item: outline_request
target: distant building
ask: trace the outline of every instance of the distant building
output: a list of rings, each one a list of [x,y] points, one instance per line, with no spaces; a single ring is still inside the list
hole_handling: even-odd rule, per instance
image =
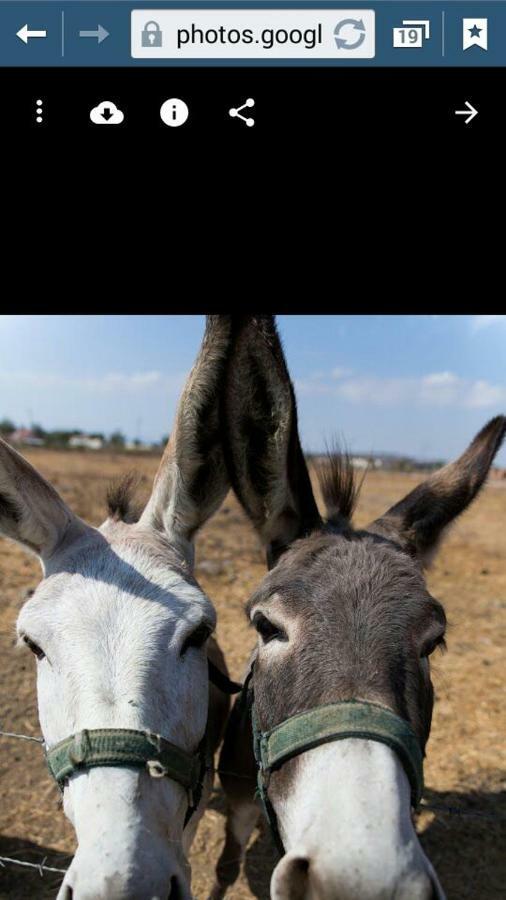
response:
[[[94,437],[82,434],[83,435],[74,435],[69,439],[68,446],[71,448],[76,448],[94,450],[99,450],[103,448],[105,442],[99,437]]]
[[[352,455],[349,457],[352,467],[361,470],[381,468],[384,464],[383,458],[375,456]],[[313,455],[308,456],[308,460],[317,465],[326,463],[329,458],[325,455]]]
[[[44,441],[42,438],[35,436],[31,429],[25,428],[18,428],[8,436],[9,443],[28,446],[44,446]]]
[[[361,470],[365,470],[369,468],[375,469],[383,467],[383,461],[381,458],[377,457],[351,456],[351,463],[354,468]]]
[[[139,440],[134,441],[127,441],[124,446],[124,449],[131,452],[136,451],[150,451],[154,449],[158,449],[158,445],[150,443],[146,443]]]

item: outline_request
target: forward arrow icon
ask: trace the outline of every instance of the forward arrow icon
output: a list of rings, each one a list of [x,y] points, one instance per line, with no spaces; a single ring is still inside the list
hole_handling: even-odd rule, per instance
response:
[[[458,110],[455,111],[455,115],[463,115],[468,117],[464,120],[466,125],[470,123],[478,114],[478,110],[474,108],[474,107],[469,101],[465,101],[466,109]]]
[[[105,28],[99,24],[96,30],[81,30],[79,33],[80,38],[93,38],[97,40],[98,44],[100,44],[109,36],[109,32]]]

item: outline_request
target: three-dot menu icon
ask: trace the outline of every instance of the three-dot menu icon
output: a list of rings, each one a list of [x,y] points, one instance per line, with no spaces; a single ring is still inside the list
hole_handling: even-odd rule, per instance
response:
[[[35,120],[37,124],[42,124],[44,119],[43,118],[43,99],[37,99],[35,106]]]

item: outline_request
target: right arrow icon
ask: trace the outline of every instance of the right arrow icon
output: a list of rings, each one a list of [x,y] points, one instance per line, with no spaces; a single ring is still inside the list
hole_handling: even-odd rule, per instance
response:
[[[466,125],[470,123],[478,114],[478,110],[474,108],[474,107],[469,101],[465,101],[466,109],[458,110],[455,111],[455,115],[461,115],[466,116],[465,123]]]
[[[99,24],[96,30],[79,30],[79,38],[93,38],[97,40],[98,44],[100,44],[109,36],[109,32],[105,28]]]

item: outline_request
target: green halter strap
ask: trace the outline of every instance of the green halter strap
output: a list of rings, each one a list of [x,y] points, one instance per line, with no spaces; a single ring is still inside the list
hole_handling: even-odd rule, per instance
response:
[[[206,734],[195,754],[189,754],[157,733],[127,729],[85,729],[57,743],[46,752],[46,759],[49,770],[62,791],[66,779],[81,771],[96,767],[133,767],[146,769],[153,778],[166,776],[180,784],[188,793],[188,804],[185,825],[200,802],[205,774],[211,763],[207,750]]]
[[[158,734],[130,729],[111,729],[83,730],[61,741],[47,751],[46,758],[50,772],[60,785],[70,776],[79,770],[100,766],[130,766],[148,768],[154,776],[166,775],[191,791],[196,788],[199,776],[200,764],[200,756],[188,754]]]
[[[208,727],[195,753],[191,754],[156,733],[129,729],[85,729],[64,739],[46,751],[46,760],[50,772],[62,790],[66,779],[79,772],[95,767],[133,767],[146,769],[152,777],[167,777],[181,785],[188,792],[188,806],[184,826],[200,804],[206,772],[212,767],[212,754],[208,744]],[[229,679],[209,661],[209,680],[225,693],[237,693],[242,687]]]
[[[308,750],[325,743],[351,738],[357,738],[384,743],[397,753],[407,775],[411,788],[412,805],[417,808],[423,793],[423,756],[419,741],[409,724],[389,709],[374,703],[356,700],[346,701],[320,706],[293,716],[266,732],[261,731],[256,715],[252,688],[248,688],[254,740],[254,752],[257,765],[257,791],[280,852],[285,853],[278,828],[276,816],[267,794],[271,772],[279,768],[288,760]],[[245,685],[249,684],[252,674],[252,670]]]

